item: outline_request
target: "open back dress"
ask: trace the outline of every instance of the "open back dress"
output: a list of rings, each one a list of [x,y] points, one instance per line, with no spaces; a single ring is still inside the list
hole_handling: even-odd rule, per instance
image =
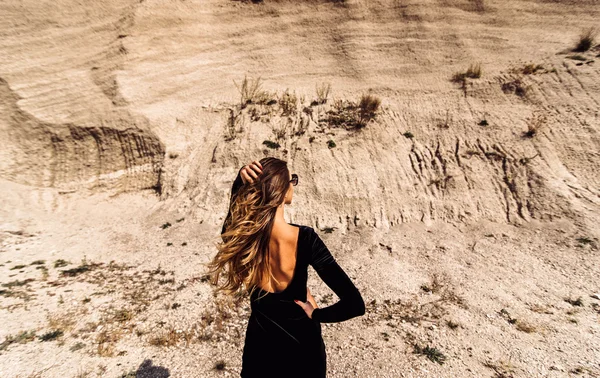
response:
[[[246,331],[242,360],[241,378],[326,378],[326,350],[322,335],[321,322],[340,322],[365,314],[365,304],[359,291],[348,276],[338,264],[324,243],[312,227],[290,223],[299,229],[295,266],[292,279],[283,291],[277,292],[266,292],[258,287],[251,296],[251,312]],[[307,281],[309,264],[313,267],[319,276],[335,293],[339,297],[339,301],[327,307],[314,309],[310,318],[294,300],[307,301]],[[232,186],[231,201],[235,198],[238,190],[243,184],[240,171]],[[225,225],[232,212],[229,211],[222,230],[222,234],[226,229]]]

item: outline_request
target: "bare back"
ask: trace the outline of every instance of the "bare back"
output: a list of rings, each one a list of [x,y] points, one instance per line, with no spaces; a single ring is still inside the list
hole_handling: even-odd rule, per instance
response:
[[[269,285],[268,277],[264,278],[260,285],[262,289],[271,293],[275,293],[284,291],[293,279],[296,266],[300,228],[292,225],[275,235],[272,232],[269,244],[269,252],[271,268],[275,277],[281,283],[273,282],[274,287]]]

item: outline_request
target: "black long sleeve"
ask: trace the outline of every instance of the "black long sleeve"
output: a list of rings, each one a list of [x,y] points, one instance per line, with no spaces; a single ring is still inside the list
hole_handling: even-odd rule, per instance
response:
[[[365,314],[365,303],[359,291],[348,276],[336,261],[322,240],[312,227],[311,229],[311,255],[310,264],[315,270],[319,276],[335,293],[341,299],[337,302],[327,307],[314,309],[312,313],[312,319],[322,323],[324,322],[329,323],[344,321]]]
[[[245,167],[242,167],[238,172],[237,176],[232,185],[231,193],[230,197],[230,201],[228,209],[228,213],[223,224],[222,230],[221,233],[222,235],[226,230],[226,224],[231,215],[231,204],[235,198],[239,189],[243,184],[244,183],[241,176],[241,170]]]

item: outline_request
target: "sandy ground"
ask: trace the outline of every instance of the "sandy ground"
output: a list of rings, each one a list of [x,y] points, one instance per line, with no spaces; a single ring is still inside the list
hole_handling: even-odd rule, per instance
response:
[[[222,0],[59,2],[31,1],[0,2],[0,366],[0,377],[238,377],[249,302],[235,303],[212,293],[202,266],[214,255],[235,172],[245,163],[268,155],[283,158],[300,177],[293,204],[286,209],[287,221],[314,226],[361,291],[367,305],[366,315],[338,324],[323,324],[330,377],[600,377],[600,174],[600,46],[580,54],[571,51],[581,30],[600,24],[598,1],[346,1],[265,1],[261,4]],[[330,114],[341,114],[335,100],[357,101],[367,92],[383,101],[375,119],[362,129],[335,127]],[[277,104],[241,106],[237,86],[245,77],[263,79],[263,87]],[[338,300],[311,269],[308,284],[321,307]],[[449,79],[479,61],[483,74],[458,85]],[[333,87],[327,104],[314,104],[316,87],[328,82]],[[281,99],[285,90],[299,98],[288,110]],[[543,66],[533,74],[522,73],[526,63]],[[262,143],[267,140],[281,144],[275,150]],[[523,136],[530,126],[537,130],[531,137]]]

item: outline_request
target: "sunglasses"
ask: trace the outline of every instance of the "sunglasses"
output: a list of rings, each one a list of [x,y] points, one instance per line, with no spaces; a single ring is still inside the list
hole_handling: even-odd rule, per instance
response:
[[[292,173],[292,179],[288,182],[291,182],[293,186],[296,186],[298,183],[298,175],[294,173],[293,175]]]

